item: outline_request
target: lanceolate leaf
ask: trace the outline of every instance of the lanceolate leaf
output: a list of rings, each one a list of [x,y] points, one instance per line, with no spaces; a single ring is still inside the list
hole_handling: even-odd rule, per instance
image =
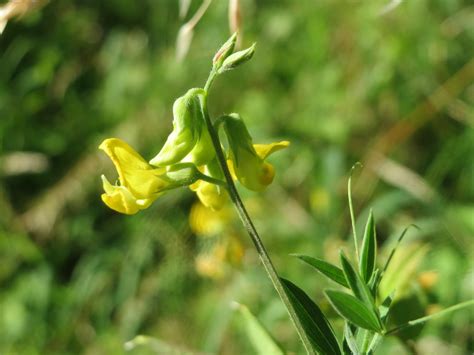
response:
[[[294,307],[310,341],[314,348],[318,353],[331,355],[336,354],[341,354],[340,347],[333,330],[327,319],[317,305],[307,296],[305,292],[288,280],[280,278]]]
[[[364,280],[367,282],[370,280],[374,271],[376,262],[376,248],[377,250],[376,233],[375,224],[372,210],[371,209],[365,229],[361,252],[360,257],[360,272]]]
[[[373,298],[367,285],[353,267],[345,255],[341,251],[340,257],[342,268],[347,281],[355,296],[364,303],[368,306],[375,308],[374,298]]]
[[[325,292],[330,302],[339,314],[348,321],[362,328],[378,332],[382,331],[382,328],[376,315],[363,303],[358,299],[351,295],[337,290],[326,290]]]
[[[378,321],[380,329],[381,328],[381,324],[375,304],[374,299],[366,283],[362,279],[352,266],[346,256],[341,252],[340,256],[342,268],[347,281],[349,285],[357,299],[359,299],[373,315]]]
[[[327,262],[323,260],[304,255],[293,255],[300,259],[313,267],[322,274],[330,279],[335,282],[349,289],[349,286],[342,270],[336,266]]]

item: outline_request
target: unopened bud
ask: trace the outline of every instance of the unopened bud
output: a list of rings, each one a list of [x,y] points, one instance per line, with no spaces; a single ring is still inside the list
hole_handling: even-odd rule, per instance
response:
[[[223,72],[231,70],[244,63],[251,59],[255,51],[255,44],[256,46],[255,42],[252,46],[244,50],[234,53],[226,58],[219,69],[218,73],[223,73]]]
[[[234,32],[232,36],[224,43],[216,53],[213,58],[213,66],[219,68],[227,57],[232,54],[236,43],[237,36],[237,32]]]

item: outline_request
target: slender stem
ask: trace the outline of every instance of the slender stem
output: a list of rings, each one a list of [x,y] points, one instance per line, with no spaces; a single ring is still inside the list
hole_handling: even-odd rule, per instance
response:
[[[201,103],[206,124],[213,143],[217,158],[222,169],[226,181],[229,194],[239,216],[251,239],[256,249],[267,274],[289,314],[305,347],[308,354],[313,354],[312,346],[308,338],[292,304],[266,250],[254,225],[241,199],[227,165],[227,162],[223,152],[218,134],[213,125],[207,109],[207,98],[209,89],[218,72],[213,68],[205,85]]]
[[[470,300],[447,308],[441,311],[434,314],[410,321],[394,328],[386,332],[385,335],[393,334],[408,327],[423,323],[430,320],[435,319],[457,310],[470,306],[474,305],[474,300]]]
[[[350,215],[353,233],[353,237],[354,241],[357,264],[359,264],[359,252],[358,239],[357,235],[355,217],[353,208],[352,195],[352,184],[351,182],[352,178],[352,174],[356,166],[361,163],[356,163],[351,169],[350,175],[348,180],[348,184],[347,188],[348,192],[348,200]]]

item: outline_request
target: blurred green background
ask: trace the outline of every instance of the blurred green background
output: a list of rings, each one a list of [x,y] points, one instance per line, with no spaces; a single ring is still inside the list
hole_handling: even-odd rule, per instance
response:
[[[214,1],[195,29],[188,55],[180,62],[175,57],[177,32],[199,7],[200,1],[193,0],[186,19],[179,18],[179,2],[174,0],[51,0],[46,6],[8,24],[0,39],[0,354],[121,354],[125,342],[140,334],[151,336],[179,350],[215,354],[253,354],[241,320],[230,307],[232,300],[248,305],[284,348],[299,354],[303,351],[290,322],[231,206],[216,214],[203,209],[188,188],[169,193],[135,216],[121,216],[102,205],[100,173],[115,179],[112,163],[96,148],[106,136],[124,138],[148,159],[156,154],[170,130],[172,102],[189,88],[204,85],[215,50],[229,37],[228,1]],[[274,182],[263,194],[241,192],[280,274],[304,288],[340,329],[340,324],[321,293],[329,283],[288,254],[303,253],[336,261],[339,248],[351,249],[350,222],[346,200],[346,184],[351,166],[359,160],[365,166],[354,173],[354,201],[361,231],[370,207],[374,208],[382,262],[402,229],[414,222],[420,229],[410,230],[385,289],[397,287],[399,299],[393,322],[419,317],[474,296],[474,129],[474,7],[461,0],[407,0],[392,9],[382,1],[242,0],[242,46],[258,43],[253,61],[218,79],[210,95],[210,109],[213,116],[235,111],[241,113],[257,143],[289,139],[292,147],[270,158],[278,173]],[[466,354],[474,352],[473,320],[470,308],[384,341],[379,354]],[[145,346],[129,353],[147,352]]]

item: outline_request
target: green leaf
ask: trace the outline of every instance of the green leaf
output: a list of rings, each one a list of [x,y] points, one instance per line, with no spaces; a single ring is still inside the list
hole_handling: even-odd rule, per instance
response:
[[[387,296],[380,306],[379,307],[379,311],[381,319],[384,323],[386,319],[387,319],[391,304],[392,304],[394,296],[394,293],[390,294],[392,295]]]
[[[344,333],[344,342],[347,346],[348,347],[350,352],[348,353],[351,355],[359,355],[360,353],[359,349],[358,348],[354,334],[349,323],[350,322],[345,322]]]
[[[376,262],[376,256],[377,248],[376,235],[375,224],[372,209],[369,215],[365,229],[360,258],[360,272],[365,281],[368,282],[371,278],[375,268]]]
[[[330,302],[336,311],[344,318],[348,321],[362,328],[378,332],[383,330],[377,317],[363,302],[351,295],[337,290],[326,290],[325,293]]]
[[[299,255],[295,254],[296,257],[305,262],[313,267],[322,274],[330,279],[335,282],[349,289],[349,286],[342,270],[336,266],[325,261],[320,259],[304,255]]]
[[[308,297],[304,291],[290,281],[283,278],[280,279],[284,286],[290,300],[301,322],[310,341],[314,348],[318,353],[331,355],[332,354],[341,354],[340,347],[331,325],[317,305]]]
[[[371,291],[374,298],[376,297],[378,288],[381,278],[382,272],[381,270],[377,268],[373,273],[371,278],[368,283],[368,286]]]
[[[375,304],[374,299],[367,285],[353,267],[347,258],[341,250],[340,256],[343,272],[350,287],[354,293],[354,295],[370,308],[373,308],[375,311]]]
[[[382,328],[382,324],[379,318],[377,308],[376,308],[374,299],[367,285],[353,267],[342,251],[340,255],[342,268],[347,281],[351,289],[356,297],[365,304],[365,305],[371,312],[376,319],[378,319],[379,327]]]
[[[240,314],[244,324],[247,335],[255,350],[257,355],[282,355],[285,353],[283,351],[261,323],[249,310],[246,306],[236,302],[233,304],[235,308]]]
[[[391,293],[393,294],[389,296],[385,298],[385,299],[379,307],[379,312],[382,323],[386,323],[391,304],[392,304],[393,300],[394,293]],[[367,350],[369,353],[373,353],[380,344],[383,338],[383,336],[379,334],[375,334],[372,339],[369,345]]]

